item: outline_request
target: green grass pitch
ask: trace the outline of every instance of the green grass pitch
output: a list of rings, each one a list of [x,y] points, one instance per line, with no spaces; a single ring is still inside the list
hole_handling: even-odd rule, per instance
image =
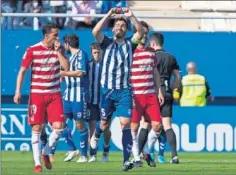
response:
[[[147,166],[146,162],[144,162],[144,166],[140,168],[135,168],[128,172],[120,172],[122,157],[122,152],[110,152],[110,162],[105,163],[99,162],[101,158],[101,153],[98,156],[98,162],[94,163],[85,163],[81,164],[76,162],[77,159],[67,163],[63,162],[65,152],[56,152],[56,160],[53,164],[53,169],[51,170],[43,169],[43,175],[118,175],[122,174],[139,175],[157,175],[161,174],[166,175],[236,175],[236,153],[179,153],[179,156],[181,163],[177,165],[168,163],[164,164],[157,164],[157,168],[151,168]],[[33,170],[32,152],[4,152],[4,150],[1,154],[1,164],[2,162],[1,173],[3,175],[34,175]],[[169,160],[171,155],[168,152],[165,157]]]

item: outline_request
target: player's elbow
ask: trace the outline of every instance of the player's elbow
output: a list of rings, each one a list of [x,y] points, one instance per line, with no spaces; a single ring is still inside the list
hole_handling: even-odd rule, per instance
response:
[[[92,35],[93,33],[94,37],[97,37],[98,36],[100,31],[96,29],[96,27],[92,30]]]
[[[80,72],[77,72],[76,76],[78,77],[82,77],[84,74],[85,73],[78,71]]]

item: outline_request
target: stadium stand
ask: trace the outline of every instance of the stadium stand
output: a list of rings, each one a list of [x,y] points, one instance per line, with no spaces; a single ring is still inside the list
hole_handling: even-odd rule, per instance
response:
[[[167,15],[165,14],[174,15],[187,15],[185,16],[199,15],[204,17],[211,16],[215,15],[220,17],[229,15],[233,17],[236,12],[236,1],[128,1],[128,6],[133,10],[136,15],[148,15],[146,14],[155,15]],[[235,32],[235,19],[185,19],[152,19],[143,19],[151,25],[152,29],[156,30],[177,31],[230,31]]]
[[[201,21],[201,30],[204,31],[212,32],[217,31],[230,31],[230,27],[229,24],[226,19],[206,19],[202,18]],[[214,16],[220,16],[218,17],[226,16],[222,13],[214,12]],[[202,16],[204,17],[208,16],[212,16],[212,13],[211,13],[205,12],[207,13],[203,13]]]
[[[236,19],[227,19],[227,23],[230,27],[230,31],[232,32],[236,32]],[[228,16],[231,16],[236,17],[236,13],[229,13]]]
[[[196,15],[205,17],[210,16],[216,15],[220,17],[223,16],[234,16],[236,12],[236,1],[125,1],[126,0],[114,1],[113,4],[109,1],[99,0],[101,1],[94,1],[97,3],[96,8],[96,14],[103,13],[104,9],[108,10],[109,8],[114,7],[114,3],[118,3],[118,6],[126,4],[137,15],[159,15],[164,16],[168,15],[175,16],[183,16],[181,15],[192,17],[190,16]],[[147,21],[153,30],[168,31],[228,31],[235,32],[235,19],[177,19],[179,18],[174,19],[146,18],[141,19]],[[20,18],[14,18],[14,23],[15,29],[20,29],[27,28],[32,29],[32,26],[18,25],[22,23]],[[43,8],[41,13],[51,13],[50,7],[49,0],[43,0]],[[67,17],[65,24],[65,29],[71,29],[71,18]],[[45,22],[52,21],[50,17],[40,19],[41,26]],[[68,0],[67,9],[67,14],[71,14],[71,4]],[[20,7],[22,2],[20,0],[17,5]],[[17,14],[22,12],[18,7]]]

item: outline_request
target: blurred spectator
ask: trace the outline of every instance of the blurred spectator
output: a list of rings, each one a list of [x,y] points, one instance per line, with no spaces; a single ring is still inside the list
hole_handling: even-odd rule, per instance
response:
[[[96,14],[96,5],[95,1],[90,1],[86,0],[78,1],[73,0],[72,3],[72,14]],[[95,18],[91,17],[73,17],[72,20],[72,29],[85,28],[93,28],[95,26],[96,22]]]
[[[26,13],[41,13],[43,8],[42,0],[23,0],[22,6],[22,10]],[[33,17],[27,17],[23,18],[21,23],[19,24],[22,25],[29,26],[33,26],[34,30],[38,30],[38,29],[40,25],[40,23],[39,18],[35,17],[31,18]]]
[[[127,5],[126,0],[111,0],[110,3],[111,3],[111,7],[109,8],[123,7],[127,7]]]
[[[1,11],[4,13],[15,13],[17,9],[17,0],[2,0],[1,5]],[[5,29],[13,29],[13,23],[14,17],[3,17],[1,23],[2,21],[2,28]]]
[[[51,0],[50,3],[52,13],[62,13],[66,14],[67,10],[67,5],[66,7],[67,3],[66,0]],[[53,17],[52,19],[52,23],[56,24],[59,28],[59,29],[63,29],[65,24],[66,18],[64,17]]]
[[[189,75],[186,75],[182,78],[181,85],[178,91],[179,91],[180,95],[180,106],[189,107],[193,107],[195,106],[202,107],[206,105],[207,100],[210,96],[210,88],[204,76],[197,74],[197,68],[195,63],[193,62],[189,62],[186,67],[188,74]]]

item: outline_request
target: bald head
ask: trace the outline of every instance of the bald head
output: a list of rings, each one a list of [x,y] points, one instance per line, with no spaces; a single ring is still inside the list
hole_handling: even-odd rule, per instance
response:
[[[197,71],[196,63],[192,62],[188,62],[190,63],[187,63],[186,69],[187,69],[188,74],[195,74]]]

